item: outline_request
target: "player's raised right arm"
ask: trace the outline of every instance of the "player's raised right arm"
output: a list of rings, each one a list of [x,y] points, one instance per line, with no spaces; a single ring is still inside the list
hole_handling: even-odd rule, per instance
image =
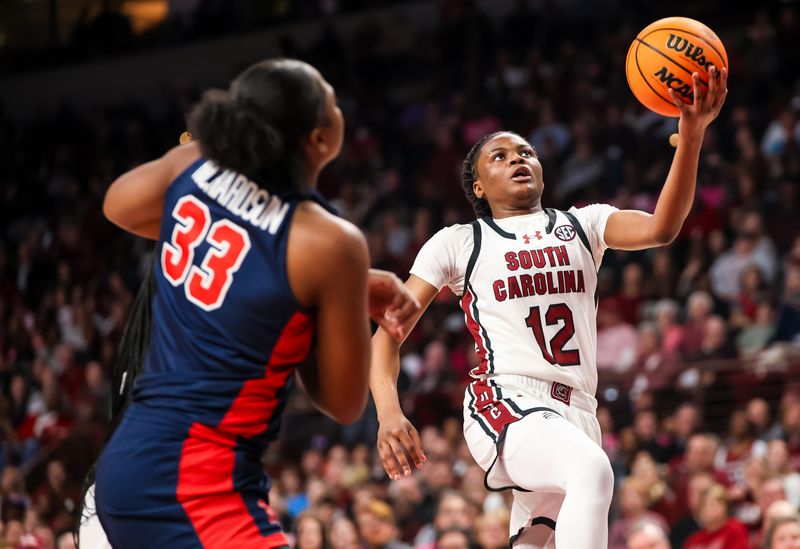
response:
[[[165,192],[174,179],[192,163],[200,157],[199,147],[194,142],[171,149],[160,158],[136,167],[117,178],[107,191],[103,206],[104,215],[113,223],[123,229],[136,235],[151,239],[157,239],[160,231],[164,197]]]
[[[400,369],[399,351],[401,343],[380,327],[372,338],[372,359],[370,373],[370,387],[376,406],[379,421],[378,448],[383,465],[390,478],[397,479],[402,475],[410,475],[411,469],[408,456],[418,468],[426,460],[418,433],[402,412],[397,387],[397,381]],[[420,303],[420,308],[405,320],[402,332],[408,335],[438,292],[435,287],[412,274],[406,283],[407,290]]]

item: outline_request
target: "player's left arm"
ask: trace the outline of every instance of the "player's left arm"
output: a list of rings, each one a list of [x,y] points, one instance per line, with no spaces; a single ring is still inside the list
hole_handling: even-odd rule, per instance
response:
[[[199,146],[193,142],[172,149],[160,158],[141,165],[123,174],[112,183],[105,196],[103,207],[104,215],[113,223],[123,229],[136,235],[156,240],[159,236],[165,192],[174,179],[193,162],[200,157]]]
[[[635,210],[621,210],[610,215],[605,228],[604,238],[607,245],[613,249],[636,250],[661,246],[671,243],[677,236],[692,206],[695,190],[700,151],[705,132],[710,123],[718,116],[727,94],[727,72],[724,67],[720,72],[718,81],[716,68],[711,67],[707,94],[702,92],[698,73],[693,73],[694,99],[693,104],[686,104],[670,89],[670,96],[680,110],[679,131],[679,141],[669,173],[653,214]]]

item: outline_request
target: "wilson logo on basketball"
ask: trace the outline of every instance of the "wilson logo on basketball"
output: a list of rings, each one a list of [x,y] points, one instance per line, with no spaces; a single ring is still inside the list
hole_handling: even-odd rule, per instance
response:
[[[691,43],[686,38],[670,33],[666,43],[666,47],[682,54],[707,70],[712,62],[703,55],[704,49],[701,47]]]
[[[568,242],[574,239],[576,233],[574,228],[569,225],[563,225],[556,228],[554,232],[555,236],[560,240]]]

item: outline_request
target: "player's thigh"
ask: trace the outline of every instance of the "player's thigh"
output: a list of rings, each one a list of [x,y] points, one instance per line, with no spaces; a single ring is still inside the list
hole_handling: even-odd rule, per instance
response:
[[[592,438],[575,425],[561,416],[552,412],[534,412],[519,421],[509,425],[502,448],[500,458],[508,476],[518,487],[528,490],[563,493],[569,483],[586,476],[597,475],[607,476],[611,472],[607,456]]]

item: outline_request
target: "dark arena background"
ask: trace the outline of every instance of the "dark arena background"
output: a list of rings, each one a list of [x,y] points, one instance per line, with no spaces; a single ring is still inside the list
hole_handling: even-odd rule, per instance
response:
[[[343,153],[322,175],[320,189],[368,238],[372,264],[405,277],[419,247],[441,227],[475,219],[458,179],[465,154],[478,137],[501,128],[516,131],[536,147],[545,172],[545,203],[558,208],[600,202],[652,211],[675,149],[668,142],[678,123],[645,110],[629,91],[625,75],[626,51],[639,29],[661,17],[681,15],[702,21],[717,32],[730,59],[729,97],[703,142],[695,206],[676,241],[668,247],[635,253],[606,252],[600,274],[598,323],[599,417],[616,480],[609,548],[626,549],[629,527],[647,517],[666,531],[676,549],[690,533],[705,527],[693,485],[709,478],[724,485],[729,513],[748,528],[751,547],[760,547],[769,508],[798,513],[800,492],[800,1],[725,2],[720,0],[677,2],[606,0],[369,1],[365,0],[0,0],[0,470],[0,548],[74,548],[70,532],[86,472],[102,448],[109,419],[111,366],[134,296],[151,259],[152,244],[116,228],[102,217],[103,194],[117,175],[176,146],[190,108],[206,88],[223,86],[245,66],[267,57],[288,56],[311,62],[335,86],[347,127]],[[437,546],[498,549],[507,545],[510,494],[488,492],[462,438],[462,397],[476,353],[455,297],[445,289],[402,348],[401,396],[404,409],[422,436],[429,463],[408,478],[389,483],[375,452],[377,422],[372,404],[359,422],[343,428],[316,412],[298,389],[290,400],[280,436],[262,459],[273,480],[270,502],[297,548],[434,548],[444,532],[459,530]]]

